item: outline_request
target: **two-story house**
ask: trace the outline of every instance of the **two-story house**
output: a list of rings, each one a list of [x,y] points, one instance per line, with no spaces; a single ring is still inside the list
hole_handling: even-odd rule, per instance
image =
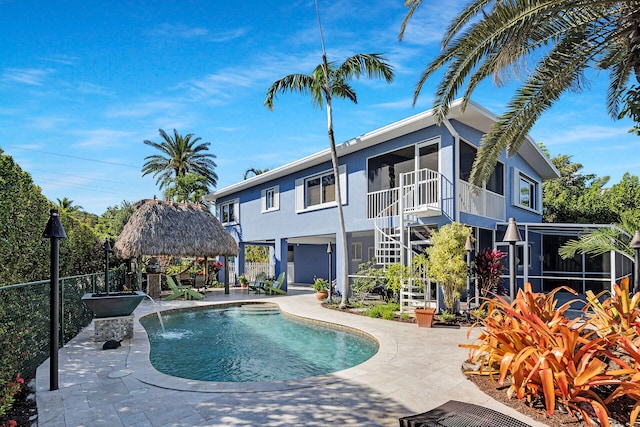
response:
[[[214,192],[206,198],[215,202],[219,219],[239,242],[240,254],[235,265],[237,275],[243,272],[244,245],[270,245],[276,274],[286,271],[288,283],[312,283],[314,276],[327,278],[329,265],[333,265],[332,277],[342,277],[339,262],[329,263],[327,247],[341,238],[338,232],[337,203],[343,204],[349,254],[340,253],[340,244],[333,246],[333,257],[348,257],[349,275],[355,275],[359,264],[374,257],[379,264],[386,265],[400,261],[409,262],[411,256],[429,244],[429,231],[455,220],[474,228],[475,249],[500,246],[509,217],[516,218],[524,238],[518,243],[519,285],[526,281],[532,282],[537,289],[544,289],[543,276],[544,265],[543,246],[545,227],[535,228],[542,223],[542,181],[559,177],[559,172],[529,137],[512,157],[502,154],[489,181],[482,189],[473,189],[468,181],[473,162],[482,137],[496,120],[496,116],[478,104],[469,102],[463,112],[459,100],[451,105],[448,116],[443,125],[437,125],[430,110],[420,113],[349,140],[338,146],[339,176],[335,177],[332,170],[329,148]],[[335,183],[341,183],[342,201],[335,200]],[[417,298],[414,291],[404,294],[406,300]]]

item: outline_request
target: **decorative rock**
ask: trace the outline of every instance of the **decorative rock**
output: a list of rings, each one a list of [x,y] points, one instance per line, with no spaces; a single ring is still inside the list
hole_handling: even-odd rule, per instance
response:
[[[101,342],[111,340],[119,341],[125,338],[129,339],[133,338],[133,323],[134,315],[132,314],[128,316],[124,316],[103,318],[94,318],[94,340],[97,342]]]

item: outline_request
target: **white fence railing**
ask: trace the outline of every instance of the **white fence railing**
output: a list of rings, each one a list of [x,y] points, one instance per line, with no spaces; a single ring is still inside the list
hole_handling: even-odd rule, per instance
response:
[[[256,277],[259,273],[263,273],[270,277],[275,277],[275,265],[270,263],[244,262],[244,276],[251,282],[255,282]],[[234,282],[237,281],[236,267],[235,262],[229,262],[230,276],[230,281]]]

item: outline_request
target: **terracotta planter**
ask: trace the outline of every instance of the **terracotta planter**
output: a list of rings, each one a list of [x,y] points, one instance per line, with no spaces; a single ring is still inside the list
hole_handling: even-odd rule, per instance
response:
[[[420,327],[430,327],[432,326],[435,313],[436,309],[434,308],[426,308],[422,309],[417,307],[414,311],[419,328]]]
[[[322,301],[328,298],[328,290],[322,290],[316,292],[316,298],[320,301]]]

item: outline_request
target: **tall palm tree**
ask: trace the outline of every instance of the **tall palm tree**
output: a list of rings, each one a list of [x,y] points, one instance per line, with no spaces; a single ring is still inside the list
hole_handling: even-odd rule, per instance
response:
[[[252,174],[255,176],[262,174],[270,170],[267,168],[263,169],[255,168],[250,168],[246,170],[244,174],[244,180],[248,179],[250,174]]]
[[[333,126],[333,113],[332,104],[333,98],[348,99],[357,104],[356,91],[348,84],[351,79],[364,75],[369,78],[384,78],[389,84],[393,79],[393,70],[382,54],[358,54],[348,58],[340,65],[327,61],[326,53],[323,52],[322,63],[315,68],[310,75],[300,74],[290,74],[273,83],[267,91],[264,103],[269,109],[273,111],[273,103],[277,93],[296,92],[303,94],[310,94],[315,107],[322,108],[326,102],[328,126],[328,133],[335,184],[335,198],[337,202],[337,208],[341,239],[342,297],[341,306],[346,306],[348,302],[348,293],[349,289],[347,263],[347,241],[341,198],[342,191],[340,186],[338,162]]]
[[[495,84],[500,85],[511,75],[526,74],[526,80],[513,96],[504,113],[483,140],[472,170],[470,181],[477,186],[487,181],[502,150],[506,148],[508,156],[514,154],[535,122],[567,90],[579,91],[585,83],[584,72],[589,68],[610,70],[607,104],[609,114],[617,119],[621,102],[626,102],[625,97],[631,76],[640,81],[640,1],[600,0],[474,0],[452,21],[442,40],[442,51],[421,75],[414,92],[414,104],[427,78],[444,68],[444,74],[437,88],[434,104],[435,115],[441,122],[446,117],[450,103],[466,83],[463,99],[466,104],[474,90],[486,77],[493,76]],[[408,22],[423,0],[404,0],[409,9],[401,28],[401,40]]]
[[[164,154],[156,154],[145,157],[146,161],[142,168],[143,176],[150,174],[157,178],[156,184],[161,190],[172,183],[172,179],[185,176],[189,172],[204,177],[207,186],[215,187],[217,183],[217,175],[214,170],[217,164],[213,161],[216,157],[213,153],[208,153],[210,142],[198,143],[201,139],[200,137],[194,138],[194,134],[180,135],[175,128],[173,137],[169,136],[163,129],[158,129],[163,140],[160,144],[146,139],[144,143],[155,148]]]

